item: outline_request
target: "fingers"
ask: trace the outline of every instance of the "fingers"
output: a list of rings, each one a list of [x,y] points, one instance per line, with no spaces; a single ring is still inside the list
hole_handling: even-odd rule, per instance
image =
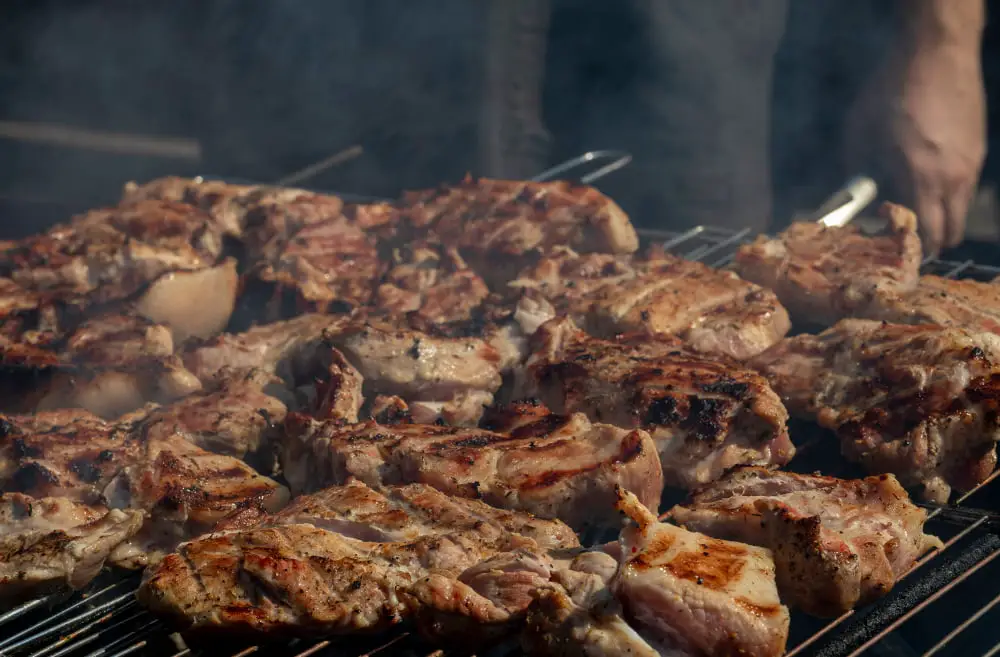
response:
[[[947,247],[954,247],[959,245],[963,240],[965,234],[966,222],[970,204],[973,196],[973,187],[967,184],[959,184],[952,193],[947,195],[944,200],[944,224],[945,230],[943,244]]]
[[[942,195],[928,185],[918,185],[915,191],[914,210],[917,216],[924,250],[926,255],[936,255],[941,249],[944,244],[947,231],[945,210],[942,201]]]

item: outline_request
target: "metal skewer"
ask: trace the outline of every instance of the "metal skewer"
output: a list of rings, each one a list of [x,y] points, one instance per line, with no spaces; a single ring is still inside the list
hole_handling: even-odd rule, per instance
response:
[[[840,227],[845,225],[853,219],[876,198],[878,190],[877,185],[873,179],[865,176],[860,176],[850,180],[845,186],[821,205],[814,215],[814,220],[828,227]]]

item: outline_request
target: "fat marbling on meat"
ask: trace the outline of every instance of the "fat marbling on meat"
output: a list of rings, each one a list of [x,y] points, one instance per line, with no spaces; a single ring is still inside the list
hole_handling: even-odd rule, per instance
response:
[[[787,412],[764,377],[735,361],[721,357],[710,358],[692,351],[680,339],[663,335],[622,334],[612,339],[593,338],[582,331],[568,318],[557,318],[543,324],[530,340],[532,351],[525,364],[521,396],[538,398],[557,413],[584,412],[593,420],[627,428],[642,428],[651,434],[659,453],[666,484],[688,488],[711,482],[736,465],[785,465],[796,452],[786,431]]]
[[[372,422],[349,424],[337,421],[320,422],[294,413],[289,414],[280,458],[286,478],[296,494],[357,478],[373,486],[412,482],[429,484],[449,494],[478,499],[499,507],[530,512],[545,518],[559,518],[576,529],[587,527],[615,527],[619,520],[613,509],[614,492],[617,485],[636,492],[641,500],[655,510],[658,506],[663,483],[659,459],[650,436],[643,430],[628,430],[590,422],[583,413],[568,416],[548,415],[505,433],[481,429],[417,424],[385,426]]]

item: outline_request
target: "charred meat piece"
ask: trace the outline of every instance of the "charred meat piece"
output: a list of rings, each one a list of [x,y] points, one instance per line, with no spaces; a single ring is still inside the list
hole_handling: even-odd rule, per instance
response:
[[[370,395],[380,394],[397,395],[406,401],[415,422],[433,423],[439,418],[450,424],[474,426],[481,417],[484,407],[489,406],[502,382],[503,355],[488,340],[476,337],[442,337],[407,328],[397,328],[382,322],[365,322],[337,331],[327,331],[326,340],[340,351],[357,368],[364,380],[366,392]]]
[[[564,182],[541,183],[468,178],[457,185],[441,187],[437,189],[407,193],[397,205],[404,230],[419,234],[429,232],[446,244],[468,254],[476,261],[489,262],[499,256],[508,258],[522,256],[539,249],[545,250],[562,244],[583,252],[631,253],[638,248],[638,238],[627,216],[612,200],[593,188]],[[504,267],[498,266],[482,272],[491,275]]]
[[[336,334],[349,323],[347,318],[316,315],[304,315],[293,319],[255,327],[243,333],[227,334],[190,346],[183,358],[188,369],[208,386],[226,385],[227,380],[249,377],[255,379],[263,375],[271,375],[284,382],[289,391],[283,395],[271,385],[271,393],[289,401],[295,401],[299,410],[307,410],[320,417],[340,419],[351,422],[357,421],[362,402],[362,377],[343,355],[329,344],[324,335],[328,332]]]
[[[584,415],[560,416],[551,415],[506,434],[477,429],[415,424],[384,426],[371,422],[353,425],[332,422],[317,422],[301,415],[289,414],[281,460],[287,480],[296,493],[344,483],[353,476],[373,486],[412,482],[429,484],[448,494],[479,499],[497,507],[530,512],[544,518],[559,518],[574,528],[616,526],[618,520],[612,507],[616,485],[635,491],[643,502],[657,509],[662,488],[662,475],[654,444],[646,432],[590,423]]]
[[[186,367],[202,381],[209,381],[226,371],[241,371],[260,370],[275,374],[287,380],[293,380],[299,362],[311,359],[316,348],[321,342],[324,331],[331,329],[335,332],[348,321],[344,318],[312,314],[305,314],[293,319],[264,324],[239,333],[227,333],[190,345],[183,357]]]
[[[111,423],[83,411],[68,410],[2,418],[3,436],[0,445],[0,473],[5,491],[22,493],[37,497],[66,497],[86,504],[102,504],[114,509],[140,510],[151,514],[127,559],[130,565],[139,564],[160,546],[171,549],[180,541],[203,532],[243,505],[256,505],[275,511],[287,502],[287,491],[273,480],[262,476],[238,459],[208,452],[185,439],[194,432],[179,425],[176,431],[157,430],[147,434],[142,428],[143,410]],[[127,558],[116,554],[116,561]]]
[[[925,499],[946,502],[952,487],[965,491],[986,479],[996,464],[996,443],[1000,436],[1000,336],[990,333],[931,325],[911,326],[864,320],[843,320],[821,334],[790,337],[750,363],[769,379],[791,413],[809,418],[838,433],[843,454],[875,473],[894,473],[905,485],[922,485]]]
[[[335,196],[321,195],[303,190],[268,186],[240,185],[194,178],[164,177],[140,185],[133,182],[127,183],[123,191],[122,204],[151,199],[187,203],[208,212],[228,236],[249,237],[257,229],[268,235],[290,230],[311,223],[339,216],[343,207],[341,200]]]
[[[735,540],[769,548],[773,552],[777,569],[777,580],[783,601],[817,616],[835,616],[885,595],[925,551],[941,545],[939,540],[922,532],[927,513],[913,504],[893,475],[882,475],[859,480],[845,480],[815,475],[801,475],[753,467],[740,469],[694,495],[689,503],[673,508],[670,518],[689,529],[727,540]]]
[[[356,632],[392,626],[433,607],[447,613],[460,601],[467,606],[462,615],[499,621],[504,612],[457,579],[463,571],[496,554],[510,552],[541,553],[546,548],[576,548],[578,544],[571,530],[557,521],[544,521],[527,514],[496,510],[478,501],[452,498],[428,486],[406,485],[377,491],[357,482],[301,498],[284,511],[248,526],[222,525],[221,531],[181,545],[178,551],[147,572],[138,598],[155,611],[195,628],[289,632]]]
[[[172,434],[180,435],[190,442],[211,452],[243,459],[249,456],[258,456],[269,447],[287,413],[287,407],[278,397],[269,394],[270,376],[251,375],[222,380],[215,389],[190,395],[172,404],[152,410],[138,423],[137,430],[144,432],[145,439],[153,441]]]
[[[789,631],[789,611],[780,603],[775,577],[775,565],[770,551],[764,548],[716,539],[657,521],[656,517],[631,494],[623,493],[618,507],[637,524],[622,533],[622,564],[611,586],[633,625],[658,644],[679,654],[777,656],[783,654]]]
[[[783,465],[791,459],[795,451],[786,431],[787,412],[763,376],[726,359],[710,359],[692,352],[678,339],[669,336],[621,335],[611,340],[594,339],[574,326],[572,319],[554,319],[542,326],[532,338],[533,354],[527,359],[524,396],[538,398],[557,413],[584,412],[594,421],[647,430],[657,445],[666,484],[689,488],[712,481],[736,465]]]
[[[382,270],[373,238],[345,218],[340,218],[306,225],[288,236],[275,237],[262,246],[259,254],[251,254],[258,262],[251,273],[248,294],[262,295],[267,320],[274,321],[305,312],[329,312],[342,314],[367,305],[371,301]]]
[[[965,279],[959,280],[928,275],[920,277],[915,289],[901,293],[888,293],[880,295],[866,317],[901,324],[932,324],[957,327],[1000,334],[1000,288],[997,284]]]
[[[69,224],[57,226],[44,233],[14,244],[0,255],[0,267],[15,283],[32,290],[69,297],[85,295],[94,302],[106,302],[126,298],[168,272],[198,270],[216,265],[222,251],[221,233],[209,217],[192,206],[162,201],[143,201],[133,204],[93,211],[74,218]]]
[[[740,248],[735,259],[736,270],[745,278],[775,291],[797,322],[827,326],[846,316],[865,316],[868,308],[880,295],[904,293],[916,287],[922,255],[915,216],[909,209],[886,203],[880,209],[880,216],[889,222],[882,234],[868,236],[857,226],[827,227],[819,223],[795,223],[777,238],[760,237],[753,243]]]
[[[100,571],[112,550],[135,534],[141,527],[143,520],[141,512],[129,510],[124,511],[88,506],[60,497],[34,498],[16,493],[0,494],[0,596],[6,605],[62,588],[80,589],[87,585]]]
[[[427,243],[418,243],[394,250],[390,267],[377,288],[373,304],[377,312],[396,317],[407,317],[418,326],[442,326],[471,320],[490,293],[482,278],[467,265],[456,249]]]
[[[783,337],[790,327],[787,313],[772,293],[729,272],[713,269],[701,263],[684,260],[656,250],[643,259],[601,254],[577,255],[564,249],[544,258],[510,284],[511,289],[523,291],[518,310],[519,316],[535,325],[558,314],[566,314],[592,334],[607,337],[626,332],[665,333],[680,336],[695,350],[743,359],[757,354]]]

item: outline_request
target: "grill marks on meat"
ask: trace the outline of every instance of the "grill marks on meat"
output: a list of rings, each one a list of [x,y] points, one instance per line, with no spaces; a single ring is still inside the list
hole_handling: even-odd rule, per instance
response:
[[[820,335],[801,335],[790,338],[755,359],[752,364],[769,379],[791,413],[810,418],[839,434],[843,454],[875,473],[895,473],[905,485],[922,485],[924,498],[945,503],[953,486],[964,491],[985,480],[996,464],[996,443],[1000,436],[1000,338],[994,334],[957,328],[897,325],[865,320],[843,320]]]
[[[257,263],[250,278],[259,283],[264,294],[266,317],[272,321],[307,312],[324,312],[345,313],[369,303],[382,270],[374,239],[343,216],[332,220],[308,224],[287,235],[277,235],[262,246],[260,252],[251,256]]]
[[[643,502],[657,509],[662,487],[662,475],[654,444],[646,432],[590,423],[584,415],[548,416],[505,434],[478,429],[416,424],[384,426],[372,422],[350,425],[334,422],[318,422],[294,414],[289,416],[281,461],[289,483],[295,493],[343,483],[353,476],[373,486],[411,482],[428,484],[448,494],[482,500],[499,508],[527,511],[544,518],[559,518],[574,528],[616,526],[617,520],[612,508],[615,485],[634,490]]]
[[[287,410],[284,403],[267,392],[269,377],[251,376],[224,379],[215,390],[191,395],[173,404],[153,410],[141,420],[140,426],[147,440],[156,440],[172,434],[181,435],[188,441],[211,452],[241,458],[257,455],[270,446],[284,420]]]
[[[292,319],[257,326],[240,333],[227,333],[193,344],[183,356],[186,367],[203,382],[217,378],[221,374],[259,370],[274,374],[290,381],[296,379],[296,371],[301,369],[300,364],[311,359],[326,330],[336,330],[347,323],[345,318],[313,314],[305,314]]]
[[[140,563],[158,547],[172,548],[180,540],[201,533],[241,506],[254,504],[274,511],[287,501],[287,491],[240,460],[208,452],[185,438],[197,434],[199,416],[177,419],[171,426],[164,417],[150,425],[143,424],[144,410],[110,423],[82,410],[41,412],[31,416],[7,416],[2,419],[4,434],[0,442],[0,471],[6,492],[24,493],[36,497],[66,497],[85,504],[101,504],[112,508],[144,511],[148,519],[136,546],[125,559],[131,564]]]
[[[142,200],[161,200],[185,203],[196,207],[208,213],[228,237],[247,237],[252,243],[254,231],[260,231],[265,236],[288,232],[304,225],[338,217],[343,207],[342,201],[334,196],[317,194],[297,189],[250,185],[238,185],[195,178],[164,177],[141,185],[131,182],[125,185],[121,202],[127,204]]]
[[[96,210],[74,218],[69,224],[54,227],[46,233],[17,242],[0,255],[0,269],[8,272],[13,281],[29,289],[71,297],[83,295],[98,303],[125,298],[167,272],[203,269],[215,264],[222,252],[221,235],[209,217],[188,205],[152,200],[106,209]]]
[[[901,206],[885,203],[878,212],[889,223],[883,233],[873,236],[864,235],[858,226],[826,227],[819,223],[805,222],[795,223],[777,238],[760,237],[753,243],[740,248],[735,257],[736,269],[744,278],[774,290],[796,320],[808,324],[830,325],[845,316],[864,316],[879,296],[905,293],[916,287],[922,255],[915,214]]]
[[[0,494],[0,596],[6,604],[41,595],[55,589],[66,587],[79,589],[87,585],[100,571],[112,550],[139,531],[143,521],[141,512],[131,510],[112,510],[84,505],[62,497],[35,498],[17,493]]]
[[[506,283],[509,265],[535,251],[565,245],[582,252],[630,253],[638,249],[638,238],[627,216],[613,201],[593,188],[564,182],[541,183],[468,178],[457,185],[446,185],[437,189],[407,193],[396,206],[402,239],[414,235],[432,235],[448,246],[458,248],[494,284]],[[506,266],[498,266],[496,255],[507,257]]]
[[[942,543],[922,531],[927,514],[913,504],[894,476],[885,474],[856,481],[772,471],[761,468],[742,468],[694,495],[690,502],[671,510],[671,519],[689,528],[718,538],[736,540],[769,548],[774,554],[782,599],[794,606],[819,616],[835,616],[885,595],[922,554]]]
[[[603,254],[580,255],[562,249],[541,260],[509,285],[523,294],[517,312],[527,322],[526,331],[557,314],[567,314],[594,335],[608,337],[621,333],[672,334],[682,338],[695,350],[743,359],[755,355],[778,341],[791,328],[787,314],[771,292],[741,279],[733,273],[713,269],[701,263],[688,261],[660,252],[653,252],[641,260]]]
[[[377,491],[356,479],[344,485],[327,488],[314,493],[297,497],[281,511],[260,521],[267,526],[290,524],[310,524],[358,540],[374,542],[397,542],[413,540],[421,536],[441,535],[457,531],[475,531],[496,541],[505,533],[517,534],[535,541],[542,549],[567,549],[580,547],[578,539],[571,529],[560,521],[538,518],[528,513],[511,511],[490,506],[479,500],[450,496],[424,484],[386,486]]]
[[[431,488],[418,485],[391,487],[379,492],[357,482],[305,497],[255,527],[219,532],[181,545],[178,551],[147,572],[139,592],[140,600],[152,609],[195,628],[295,632],[351,632],[389,627],[420,614],[453,613],[499,623],[508,620],[505,612],[458,579],[465,570],[500,552],[540,553],[547,547],[577,547],[573,532],[557,521],[544,521],[522,513],[503,512],[476,501],[451,498]]]
[[[484,280],[466,264],[456,249],[427,243],[420,243],[393,250],[391,266],[377,288],[373,304],[376,312],[390,316],[405,317],[419,326],[443,326],[472,320],[489,294],[489,290]]]
[[[622,565],[612,584],[612,588],[625,609],[626,617],[652,641],[683,654],[777,656],[783,654],[788,635],[789,611],[779,600],[772,554],[768,549],[716,539],[656,521],[656,517],[630,494],[622,493],[618,507],[637,524],[622,533]]]
[[[997,284],[965,279],[957,280],[928,275],[920,277],[915,289],[900,293],[891,292],[881,295],[865,317],[903,324],[930,324],[959,327],[972,330],[985,331],[1000,335],[1000,288]]]
[[[381,322],[366,322],[347,328],[340,332],[327,331],[326,341],[341,351],[363,377],[368,394],[398,395],[406,401],[414,421],[431,423],[440,418],[449,424],[474,426],[502,383],[501,369],[504,365],[503,354],[486,339],[473,337],[442,337],[404,328],[396,328]]]
[[[784,465],[795,454],[786,429],[787,413],[764,377],[731,361],[709,359],[690,352],[680,340],[668,336],[622,335],[613,340],[593,339],[567,319],[555,319],[543,325],[532,338],[533,352],[526,362],[526,396],[540,398],[543,403],[559,413],[585,412],[592,420],[648,431],[657,445],[666,484],[690,488],[714,480],[736,465]]]

